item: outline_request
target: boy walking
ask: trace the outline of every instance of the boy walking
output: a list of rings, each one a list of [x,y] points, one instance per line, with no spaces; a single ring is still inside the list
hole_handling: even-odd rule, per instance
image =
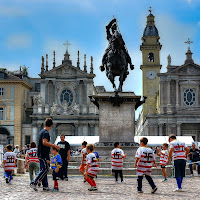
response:
[[[163,182],[167,181],[167,174],[165,169],[166,163],[168,159],[168,145],[167,143],[163,143],[162,147],[163,149],[161,152],[159,148],[157,150],[157,155],[160,156],[160,162],[161,170],[163,174],[164,178]]]
[[[184,144],[186,143],[176,140],[176,136],[172,134],[169,136],[170,148],[167,162],[166,162],[168,165],[170,159],[173,153],[174,166],[175,168],[175,176],[177,183],[177,189],[173,190],[178,192],[182,191],[182,187],[181,187],[183,179],[183,177],[185,177],[186,160],[186,156],[189,152],[189,148]]]
[[[39,132],[39,139],[38,150],[37,152],[40,163],[40,171],[37,177],[31,182],[30,186],[36,191],[37,191],[37,186],[42,180],[43,190],[44,191],[49,191],[48,183],[47,174],[49,170],[50,159],[49,155],[50,151],[50,147],[54,147],[59,150],[59,146],[53,144],[49,142],[50,140],[50,136],[49,132],[53,125],[53,122],[51,118],[47,118],[45,121],[45,128]]]
[[[118,174],[119,174],[121,179],[121,183],[125,183],[125,181],[123,179],[123,175],[122,171],[123,167],[123,158],[127,157],[126,156],[126,153],[125,155],[122,149],[120,149],[120,145],[119,142],[115,142],[114,145],[115,148],[113,149],[111,153],[112,162],[111,169],[112,167],[112,172],[114,172],[115,176],[115,182],[116,184],[120,183],[118,181]]]
[[[85,177],[85,179],[91,186],[92,187],[87,190],[91,191],[95,191],[97,190],[96,183],[94,179],[94,176],[95,178],[99,169],[98,162],[96,157],[94,153],[93,154],[94,148],[94,146],[92,144],[88,144],[86,148],[88,156],[87,154],[87,160],[86,171],[84,175]]]
[[[39,160],[37,156],[37,150],[35,142],[32,142],[30,147],[32,148],[29,150],[27,150],[26,154],[25,163],[25,167],[26,169],[29,165],[29,170],[30,182],[34,181],[33,180],[33,171],[35,174],[35,176],[37,176],[39,172],[40,167]]]
[[[10,183],[12,179],[12,174],[16,165],[16,155],[13,151],[12,153],[12,144],[11,146],[10,144],[6,146],[6,151],[7,151],[4,155],[3,166],[5,173],[5,177],[6,183]]]
[[[143,193],[142,188],[142,183],[143,175],[145,175],[145,177],[152,188],[152,189],[151,193],[153,194],[156,192],[157,188],[151,176],[151,169],[153,165],[153,163],[156,168],[157,166],[155,162],[155,158],[153,150],[151,148],[147,147],[148,139],[144,137],[140,139],[140,146],[137,151],[136,154],[135,168],[137,168],[137,173],[138,177],[137,182],[138,180],[138,188],[137,186],[138,193]]]
[[[51,167],[53,170],[53,174],[52,172],[54,183],[54,189],[53,187],[52,191],[57,191],[59,190],[58,186],[58,182],[60,175],[60,171],[61,173],[60,169],[62,166],[62,161],[61,157],[58,153],[58,150],[54,147],[52,147],[52,153],[54,156],[52,160],[52,167]]]

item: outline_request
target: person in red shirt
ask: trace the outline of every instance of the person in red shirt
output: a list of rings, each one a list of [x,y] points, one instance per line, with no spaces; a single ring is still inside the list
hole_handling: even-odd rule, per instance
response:
[[[39,172],[40,168],[39,160],[37,156],[37,150],[35,142],[32,142],[30,148],[31,146],[31,149],[26,151],[25,164],[25,168],[29,167],[29,172],[30,180],[31,182],[34,178],[33,177],[33,173],[34,171],[36,177]]]

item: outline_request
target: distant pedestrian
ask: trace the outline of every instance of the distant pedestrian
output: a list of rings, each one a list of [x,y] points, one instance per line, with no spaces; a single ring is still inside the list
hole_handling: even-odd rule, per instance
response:
[[[60,147],[59,153],[62,159],[63,164],[61,169],[60,170],[60,177],[63,181],[64,180],[68,181],[68,177],[67,173],[68,169],[68,163],[70,159],[70,146],[68,142],[66,141],[65,140],[65,136],[66,135],[62,134],[61,133],[60,138],[61,141],[56,144]]]
[[[93,154],[94,149],[94,145],[92,144],[88,144],[86,148],[88,156],[87,154],[87,160],[86,171],[84,175],[85,179],[91,186],[92,187],[87,190],[91,191],[95,191],[97,190],[96,183],[94,179],[94,176],[95,178],[99,170],[98,162],[96,157],[94,153]]]
[[[81,164],[79,170],[82,174],[84,176],[86,168],[87,160],[87,152],[86,148],[87,142],[85,141],[83,142],[82,143],[82,151],[81,149],[82,159]],[[84,177],[84,181],[85,183],[85,179]]]
[[[6,151],[7,151],[4,155],[3,164],[4,172],[6,183],[10,183],[12,179],[12,174],[16,165],[16,155],[13,151],[12,153],[12,144],[11,146],[10,144],[6,146]]]
[[[200,157],[200,150],[195,148],[195,142],[194,144],[193,142],[192,147],[189,152],[188,157],[189,155],[189,169],[190,167],[191,176],[194,176],[193,171],[193,167],[192,169],[193,164],[190,163],[197,162],[200,160],[199,155]],[[200,176],[200,163],[196,163],[198,166],[198,176]]]
[[[40,162],[37,155],[37,150],[35,142],[33,142],[31,143],[31,147],[30,149],[26,151],[25,164],[25,168],[29,167],[29,170],[30,182],[32,182],[34,178],[33,179],[33,174],[34,172],[36,177],[37,176],[40,170]]]
[[[163,143],[163,147],[162,145],[163,150],[160,151],[160,148],[157,148],[157,155],[160,156],[160,162],[161,170],[163,174],[164,178],[163,182],[167,181],[167,175],[165,167],[166,167],[166,163],[168,159],[168,145],[167,143]]]
[[[153,163],[155,167],[157,167],[153,150],[151,148],[147,147],[148,139],[145,137],[144,137],[140,139],[140,146],[137,151],[136,154],[135,168],[137,168],[137,173],[138,177],[137,182],[138,180],[138,188],[137,186],[138,193],[143,193],[142,186],[143,175],[145,175],[145,177],[152,188],[152,189],[151,193],[154,194],[157,190],[157,188],[151,176],[152,169]]]
[[[60,170],[62,167],[62,161],[61,157],[58,152],[58,150],[54,147],[52,147],[52,153],[54,156],[52,160],[52,167],[51,167],[53,170],[52,174],[54,182],[54,189],[53,187],[52,191],[57,191],[59,190],[58,186],[58,182],[60,175],[61,170]]]
[[[189,152],[189,148],[184,144],[186,143],[177,140],[175,135],[171,134],[169,137],[169,142],[170,142],[168,159],[166,163],[167,164],[168,164],[170,159],[173,153],[173,157],[175,172],[175,176],[178,188],[173,191],[181,192],[179,191],[182,191],[182,185],[183,177],[185,177],[186,160],[186,156]]]
[[[44,191],[49,191],[48,183],[47,174],[49,170],[50,159],[49,155],[50,151],[50,147],[54,147],[59,150],[59,146],[53,144],[49,142],[50,140],[50,136],[49,132],[53,125],[53,122],[51,118],[47,118],[45,121],[45,125],[44,129],[40,131],[39,135],[39,139],[38,150],[37,152],[40,163],[40,171],[37,177],[31,182],[30,186],[36,191],[37,191],[37,186],[42,180],[43,190]]]
[[[123,165],[123,158],[127,157],[126,156],[126,155],[122,149],[120,149],[120,145],[119,142],[115,142],[114,145],[115,148],[111,151],[111,155],[112,161],[111,167],[112,171],[115,175],[115,182],[116,184],[120,183],[118,181],[118,174],[119,174],[121,179],[121,183],[125,183],[125,181],[123,179],[123,171],[122,173]]]

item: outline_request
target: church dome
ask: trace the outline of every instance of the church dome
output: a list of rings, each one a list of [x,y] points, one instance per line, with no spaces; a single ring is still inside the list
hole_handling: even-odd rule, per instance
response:
[[[144,31],[143,36],[159,36],[159,34],[157,28],[156,29],[155,25],[149,25],[147,26],[146,26]]]
[[[155,18],[153,14],[152,16],[151,12],[147,17],[147,24],[144,30],[143,36],[159,36],[158,30],[157,29],[155,25],[154,18]]]

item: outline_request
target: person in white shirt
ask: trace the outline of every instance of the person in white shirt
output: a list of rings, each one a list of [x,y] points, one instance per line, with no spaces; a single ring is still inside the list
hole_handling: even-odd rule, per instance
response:
[[[124,183],[122,170],[123,168],[123,158],[125,158],[127,156],[121,148],[120,150],[120,146],[119,142],[115,142],[114,145],[115,148],[111,151],[111,155],[112,161],[111,167],[112,171],[115,175],[115,183],[119,183],[118,180],[118,174],[119,174],[121,179],[121,183]]]
[[[178,188],[173,191],[182,191],[182,185],[183,177],[185,177],[186,159],[187,154],[189,153],[189,148],[184,144],[186,143],[177,140],[175,135],[173,134],[172,133],[169,137],[170,147],[169,152],[168,159],[166,163],[167,165],[169,162],[169,160],[173,154],[174,165],[175,169],[175,176],[177,183]]]

